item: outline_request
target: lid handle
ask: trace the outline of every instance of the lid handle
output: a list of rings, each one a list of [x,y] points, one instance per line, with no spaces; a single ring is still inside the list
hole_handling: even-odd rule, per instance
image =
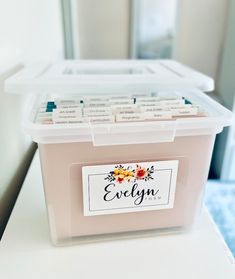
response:
[[[108,125],[105,127],[99,127],[99,125],[90,125],[93,144],[95,146],[108,146],[115,145],[136,144],[157,143],[170,142],[174,141],[176,131],[176,127],[177,121],[170,121],[172,122],[144,123],[144,125],[142,121],[141,125],[135,126],[135,129],[128,129],[128,126],[126,126],[126,129],[120,129],[120,126],[115,128],[115,125]]]

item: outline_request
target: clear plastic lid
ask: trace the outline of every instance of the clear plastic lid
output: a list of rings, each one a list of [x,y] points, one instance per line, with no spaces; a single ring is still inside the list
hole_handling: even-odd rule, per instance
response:
[[[91,141],[95,146],[108,145],[172,142],[177,136],[192,136],[213,134],[221,132],[224,126],[230,126],[234,115],[225,108],[204,94],[202,91],[211,91],[214,87],[213,79],[171,60],[147,60],[99,61],[75,61],[64,61],[48,65],[38,65],[25,68],[7,80],[5,86],[7,92],[16,94],[31,93],[36,99],[29,109],[29,114],[25,124],[27,130],[35,142],[46,144],[51,143],[78,142]],[[206,117],[192,117],[162,120],[158,121],[140,121],[105,123],[94,123],[90,121],[83,123],[73,123],[41,125],[35,122],[35,116],[38,112],[38,107],[42,101],[46,102],[51,100],[51,96],[65,96],[71,98],[81,96],[106,96],[111,94],[118,96],[125,94],[138,94],[143,92],[152,92],[166,94],[177,92],[177,96],[188,99],[206,112]]]
[[[175,61],[171,60],[105,60],[101,61],[83,60],[67,60],[47,65],[43,64],[41,65],[37,64],[23,69],[8,79],[5,84],[6,92],[17,94],[31,93],[36,94],[56,92],[57,94],[62,93],[84,94],[107,93],[115,93],[135,91],[152,90],[173,89],[181,87],[195,87],[205,92],[214,90],[214,82],[211,78],[189,68]]]

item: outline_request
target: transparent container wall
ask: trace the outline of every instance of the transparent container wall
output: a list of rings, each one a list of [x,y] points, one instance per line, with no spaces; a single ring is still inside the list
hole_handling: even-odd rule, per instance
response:
[[[61,244],[67,241],[71,243],[88,236],[94,236],[157,229],[167,229],[179,227],[187,227],[192,224],[201,205],[204,188],[207,179],[215,135],[211,135],[176,137],[174,142],[168,143],[135,144],[129,145],[103,146],[94,147],[91,142],[51,144],[39,144],[39,148],[50,227],[52,239],[55,244]],[[82,167],[92,165],[100,165],[120,163],[161,161],[164,160],[179,160],[174,206],[172,209],[168,209],[93,216],[84,216],[83,207],[82,172]]]

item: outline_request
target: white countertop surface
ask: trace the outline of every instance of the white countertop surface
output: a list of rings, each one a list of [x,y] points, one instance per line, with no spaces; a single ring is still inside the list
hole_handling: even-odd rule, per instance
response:
[[[26,279],[31,278],[37,279],[54,278],[100,278],[104,279],[127,278],[141,278],[204,279],[235,279],[235,266],[221,238],[210,219],[205,209],[203,210],[196,228],[192,231],[178,234],[156,235],[138,238],[103,242],[64,247],[55,247],[51,245],[47,220],[38,154],[36,153],[6,229],[0,244],[0,279],[22,278]]]

